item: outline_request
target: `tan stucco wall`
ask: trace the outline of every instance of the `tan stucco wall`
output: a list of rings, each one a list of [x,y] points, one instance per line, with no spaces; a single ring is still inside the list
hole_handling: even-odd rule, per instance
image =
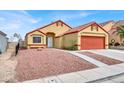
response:
[[[62,37],[55,38],[55,48],[63,48],[63,36],[60,36]]]
[[[64,24],[62,25],[64,26],[58,25],[60,26],[55,25],[57,24],[55,23],[53,24],[39,30],[45,33],[51,32],[56,34],[54,35],[57,36],[62,34],[66,31],[70,29],[69,27]]]
[[[74,44],[78,44],[78,40],[77,36],[78,38],[78,33],[74,33],[72,34],[68,34],[63,36],[64,43],[63,44],[64,47],[67,48],[74,45]]]
[[[36,32],[31,33],[26,36],[26,44],[27,44],[27,48],[29,48],[29,46],[28,46],[29,44],[37,44],[37,45],[39,44],[40,45],[40,44],[46,44],[46,36],[45,35],[37,31],[35,31]],[[36,36],[39,35],[38,37],[41,37],[41,43],[33,43],[33,36]],[[35,46],[35,45],[32,45],[31,47],[40,47],[40,46]],[[41,36],[40,36],[41,35]]]
[[[114,39],[116,43],[117,42],[121,43],[121,40],[120,35],[118,35],[115,33],[111,35],[110,34],[109,43],[111,43],[111,40]]]
[[[78,33],[78,45],[82,45],[81,44],[80,40],[81,42],[81,36],[94,36],[105,37],[105,46],[106,44],[105,48],[108,48],[108,40],[109,36],[108,36],[107,32],[106,32],[102,29],[99,27],[98,26],[98,31],[93,30],[95,31],[91,31],[91,26],[83,30]],[[78,46],[78,49],[80,49],[80,46]]]
[[[79,47],[78,48],[79,51],[80,49],[81,41],[80,43],[81,39],[81,36],[92,36],[105,37],[105,46],[106,44],[105,48],[108,48],[108,41],[109,37],[108,33],[104,31],[104,30],[99,27],[98,26],[98,31],[93,30],[95,31],[91,31],[91,26],[77,33],[69,34],[63,36],[63,45],[66,49],[67,48],[71,46],[73,46],[74,43]],[[60,38],[57,38],[56,41],[58,44],[57,48],[58,48],[60,44],[59,45],[60,41]],[[75,42],[73,43],[71,42]]]

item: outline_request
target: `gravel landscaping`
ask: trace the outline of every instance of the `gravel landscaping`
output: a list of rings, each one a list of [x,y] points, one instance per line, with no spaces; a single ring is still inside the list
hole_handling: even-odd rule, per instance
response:
[[[37,49],[29,49],[27,50],[20,50],[18,55],[17,57],[18,63],[16,69],[16,78],[18,81],[22,81],[36,79],[45,77],[55,75],[67,73],[72,72],[83,70],[95,68],[96,66],[90,63],[85,60],[83,60],[83,59],[70,54],[66,52],[61,51],[56,49],[43,49],[40,51],[35,50]]]
[[[119,64],[120,63],[124,63],[122,61],[114,59],[104,56],[97,54],[89,52],[78,52],[82,54],[90,57],[97,60],[109,65]]]

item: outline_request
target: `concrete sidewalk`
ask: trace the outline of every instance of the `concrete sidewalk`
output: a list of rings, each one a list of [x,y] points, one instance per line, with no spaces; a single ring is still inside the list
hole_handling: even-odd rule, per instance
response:
[[[106,79],[109,78],[122,74],[124,74],[124,63],[120,64],[119,64],[106,67],[101,67],[93,69],[81,71],[71,73],[59,75],[45,78],[42,78],[34,80],[27,81],[21,82],[24,83],[82,83],[89,82],[93,82]],[[123,80],[124,82],[124,79]],[[116,81],[117,83],[117,80]]]
[[[124,82],[124,63],[113,65],[108,65],[101,62],[90,57],[77,53],[77,52],[81,52],[79,51],[64,51],[70,53],[74,55],[84,59],[91,63],[96,65],[97,66],[99,67],[97,68],[96,68],[88,70],[79,71],[65,74],[49,77],[37,79],[36,80],[32,80],[23,82],[24,83],[81,83],[90,82],[88,83],[93,82],[102,82],[106,83],[110,82],[115,83],[120,82]],[[89,50],[87,51],[102,55],[112,58],[124,61],[124,58],[122,54],[124,52],[112,50],[107,49],[109,50]]]
[[[91,63],[99,67],[107,66],[109,65],[105,64],[104,63],[94,59],[85,55],[84,55],[74,52],[69,51],[68,53],[70,53],[81,58],[86,60]]]

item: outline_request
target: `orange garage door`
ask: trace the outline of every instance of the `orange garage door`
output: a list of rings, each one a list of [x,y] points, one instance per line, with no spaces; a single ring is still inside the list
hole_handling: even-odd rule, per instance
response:
[[[82,51],[84,49],[104,49],[105,47],[105,38],[103,37],[87,36],[82,36],[81,39],[81,47]]]

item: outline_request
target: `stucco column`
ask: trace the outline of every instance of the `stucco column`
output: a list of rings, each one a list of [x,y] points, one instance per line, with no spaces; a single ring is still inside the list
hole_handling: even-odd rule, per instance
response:
[[[105,48],[108,49],[109,47],[109,36],[107,35],[105,35]]]
[[[80,46],[81,42],[80,39],[81,41],[81,36],[78,32],[78,50],[82,49],[81,48],[81,44]]]

